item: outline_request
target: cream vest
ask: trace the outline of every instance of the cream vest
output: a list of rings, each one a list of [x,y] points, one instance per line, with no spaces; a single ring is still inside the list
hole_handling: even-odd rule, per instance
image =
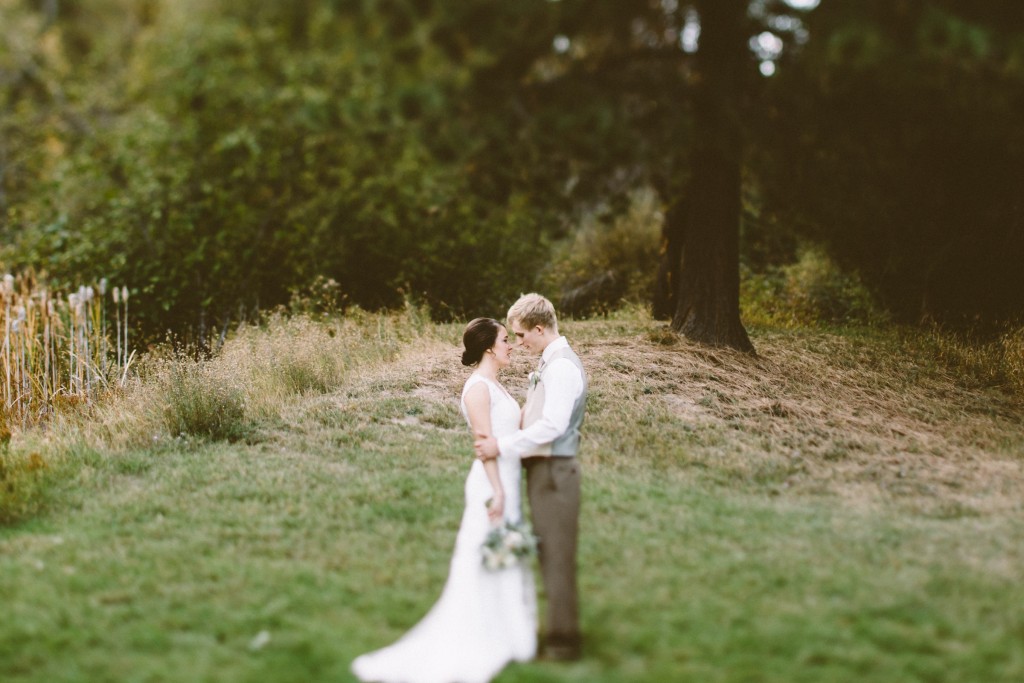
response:
[[[544,380],[546,367],[556,359],[563,358],[570,360],[579,369],[583,383],[583,388],[579,397],[575,400],[566,432],[549,444],[545,444],[526,453],[521,457],[542,456],[573,456],[577,455],[580,439],[580,429],[583,423],[588,389],[587,376],[577,355],[570,348],[566,347],[554,352],[540,372],[539,379],[529,388],[523,414],[523,428],[527,428],[542,417],[545,399]]]

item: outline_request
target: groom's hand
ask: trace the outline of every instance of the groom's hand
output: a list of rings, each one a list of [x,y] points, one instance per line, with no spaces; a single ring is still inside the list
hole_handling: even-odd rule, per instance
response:
[[[497,440],[492,436],[483,435],[478,433],[477,438],[474,443],[474,448],[477,458],[483,461],[497,458],[499,454]]]

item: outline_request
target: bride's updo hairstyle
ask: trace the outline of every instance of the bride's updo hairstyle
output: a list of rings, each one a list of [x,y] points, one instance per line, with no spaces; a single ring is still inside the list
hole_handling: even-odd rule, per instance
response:
[[[499,321],[489,318],[475,318],[466,326],[463,336],[464,349],[461,360],[463,365],[472,366],[480,362],[485,352],[494,346],[500,329],[502,325]]]

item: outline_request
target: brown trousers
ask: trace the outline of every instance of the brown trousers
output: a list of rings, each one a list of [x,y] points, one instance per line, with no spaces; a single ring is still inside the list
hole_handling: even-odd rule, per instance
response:
[[[576,457],[545,457],[524,458],[522,462],[526,470],[527,492],[534,531],[539,538],[539,562],[547,603],[546,641],[552,644],[578,645],[580,638],[578,619],[578,601],[576,577],[576,560],[581,482],[581,472]]]

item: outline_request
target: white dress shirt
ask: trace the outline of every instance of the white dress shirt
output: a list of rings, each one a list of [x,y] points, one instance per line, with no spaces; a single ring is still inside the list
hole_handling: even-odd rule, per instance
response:
[[[558,349],[568,348],[569,344],[564,336],[560,336],[546,347],[541,356],[542,372],[545,396],[541,418],[528,427],[497,439],[500,455],[510,457],[520,457],[543,445],[551,443],[568,429],[575,401],[582,394],[584,387],[583,377],[575,364],[567,358],[550,359]]]

